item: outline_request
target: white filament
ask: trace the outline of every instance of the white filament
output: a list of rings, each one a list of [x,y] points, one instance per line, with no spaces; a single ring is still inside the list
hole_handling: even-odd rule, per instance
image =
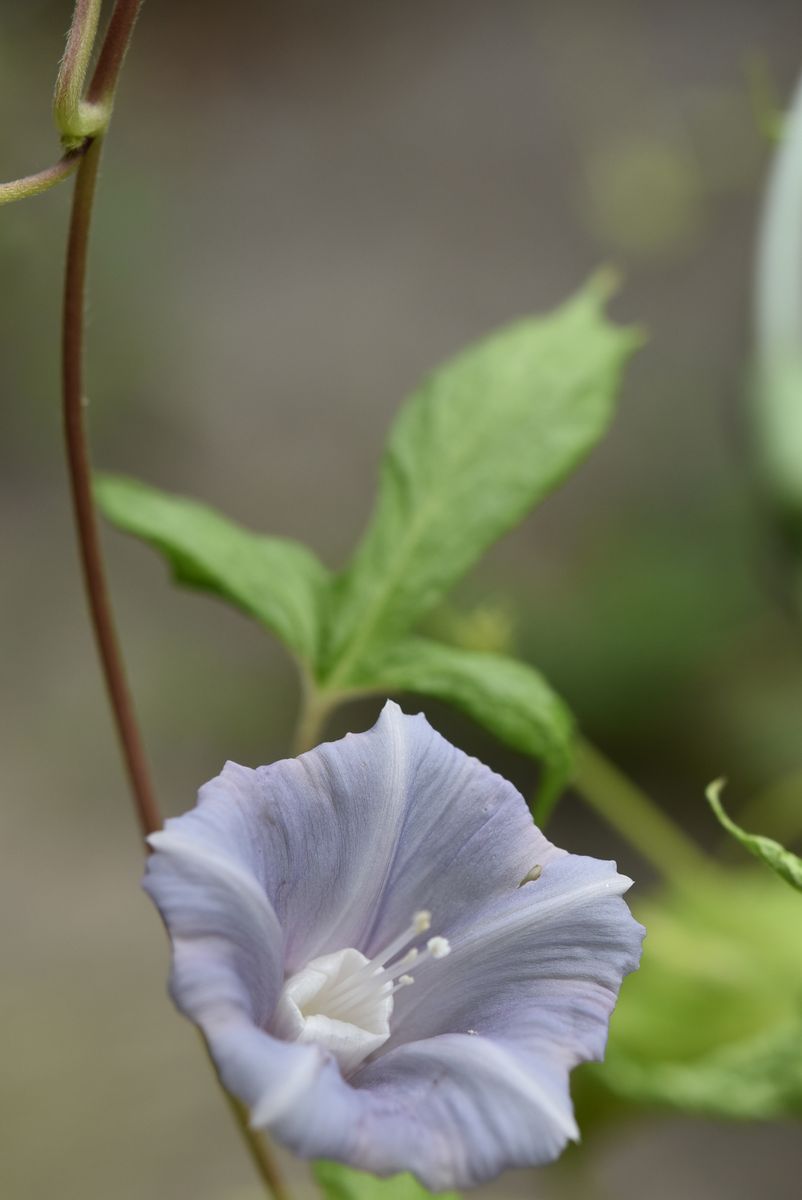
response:
[[[415,982],[408,970],[414,963],[417,968],[425,960],[444,958],[450,951],[448,940],[440,936],[431,937],[422,951],[413,947],[397,957],[411,941],[430,928],[432,914],[422,910],[414,914],[411,925],[371,959],[352,947],[316,958],[287,980],[281,993],[272,1025],[273,1033],[285,1040],[317,1043],[331,1050],[344,1072],[351,1071],[389,1038],[394,992]]]

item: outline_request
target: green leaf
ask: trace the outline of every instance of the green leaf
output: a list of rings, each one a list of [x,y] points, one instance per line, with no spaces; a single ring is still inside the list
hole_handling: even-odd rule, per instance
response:
[[[630,1097],[639,1103],[665,1106],[696,1114],[735,1119],[767,1120],[802,1114],[802,1023],[801,1019],[785,1027],[769,1030],[711,1053],[691,1063],[653,1063],[618,1057],[608,1063],[607,1078],[620,1096]]]
[[[409,1174],[400,1174],[387,1179],[381,1179],[366,1173],[329,1161],[318,1161],[313,1164],[314,1177],[328,1200],[403,1200],[418,1200],[431,1194]],[[457,1200],[459,1194],[454,1192],[437,1194],[447,1200]]]
[[[411,637],[394,644],[378,662],[363,682],[394,690],[409,691],[436,697],[454,704],[512,748],[543,762],[547,772],[542,789],[553,797],[561,789],[570,773],[572,763],[573,721],[569,710],[541,675],[530,666],[500,655],[462,649],[421,638]]]
[[[637,332],[611,325],[602,312],[610,282],[597,279],[551,316],[522,319],[472,346],[436,371],[404,405],[390,436],[381,471],[379,493],[373,517],[350,565],[336,582],[325,667],[332,685],[349,683],[364,657],[407,631],[500,536],[512,527],[583,458],[608,427],[623,366],[642,338]]]
[[[119,528],[148,542],[166,557],[177,582],[221,596],[272,631],[303,660],[316,660],[323,604],[330,580],[326,569],[305,546],[290,540],[257,535],[239,526],[200,502],[172,495],[127,478],[107,475],[95,479],[95,499],[107,518]]]
[[[773,839],[765,836],[747,833],[727,815],[719,798],[724,785],[724,780],[717,780],[706,789],[706,796],[715,815],[722,826],[749,852],[761,860],[794,888],[802,891],[802,859]]]
[[[629,1103],[659,1105],[725,1117],[765,1118],[802,1113],[802,927],[797,896],[777,885],[762,869],[711,869],[632,907],[648,930],[641,969],[627,980],[611,1024],[605,1065],[584,1069],[592,1079]],[[795,1061],[781,1062],[784,1051],[791,1058]]]

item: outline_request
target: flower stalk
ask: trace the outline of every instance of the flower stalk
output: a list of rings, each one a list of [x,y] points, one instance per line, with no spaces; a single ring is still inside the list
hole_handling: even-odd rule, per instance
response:
[[[222,1089],[245,1142],[257,1173],[265,1184],[267,1191],[276,1200],[290,1200],[289,1194],[286,1190],[263,1136],[250,1126],[247,1108],[232,1094],[224,1088]],[[214,1064],[210,1054],[210,1062],[214,1070]]]

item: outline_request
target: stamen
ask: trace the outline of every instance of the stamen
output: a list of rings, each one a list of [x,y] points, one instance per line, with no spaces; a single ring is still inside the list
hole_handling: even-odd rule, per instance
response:
[[[411,948],[398,962],[383,969],[389,978],[394,978],[400,974],[406,966],[410,966],[418,960],[420,956],[420,952],[415,948]]]
[[[347,994],[354,990],[354,985],[380,973],[386,964],[415,937],[428,930],[431,925],[431,913],[427,910],[419,910],[414,914],[411,924],[400,934],[359,969],[331,991],[331,1000],[340,1003]],[[416,957],[418,952],[409,951]]]
[[[448,955],[451,950],[450,944],[446,938],[441,936],[434,936],[427,943],[427,948],[433,959],[439,959]]]
[[[428,930],[431,925],[431,913],[425,909],[414,913],[411,925],[400,934],[370,960],[371,964],[378,965],[383,965],[391,959],[415,937]]]
[[[395,964],[388,968],[376,967],[371,961],[361,967],[344,981],[330,991],[329,1002],[341,1005],[349,1002],[373,980],[373,986],[378,983],[381,991],[387,983],[393,980],[421,957],[417,949],[412,948]]]
[[[368,961],[358,949],[348,948],[315,958],[286,981],[279,998],[272,1028],[277,1035],[292,1041],[317,1042],[331,1050],[343,1071],[351,1071],[391,1037],[390,1019],[393,1013],[395,992],[416,982],[409,969],[431,959],[441,959],[451,952],[448,940],[441,936],[430,937],[422,949],[409,944],[428,931],[431,925],[431,914],[424,909],[415,913],[409,926]]]
[[[449,941],[445,937],[438,936],[430,938],[425,949],[417,956],[416,965],[419,966],[428,959],[440,959],[446,957],[451,951],[451,947]]]

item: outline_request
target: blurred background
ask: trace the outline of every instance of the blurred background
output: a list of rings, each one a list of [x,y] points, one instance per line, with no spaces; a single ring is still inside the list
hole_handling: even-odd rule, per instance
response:
[[[175,0],[146,4],[123,78],[102,177],[92,256],[88,378],[95,463],[210,502],[244,525],[305,540],[333,567],[343,562],[368,517],[384,435],[401,399],[431,367],[470,340],[519,314],[555,306],[603,261],[617,264],[626,279],[613,310],[646,326],[651,338],[630,369],[614,430],[579,473],[485,559],[430,626],[460,644],[515,652],[542,668],[572,706],[587,733],[703,843],[718,838],[702,799],[704,784],[726,772],[743,799],[802,769],[802,653],[783,547],[754,476],[745,408],[756,222],[778,106],[786,102],[801,62],[802,10],[789,0],[612,0],[246,1],[225,5]],[[0,980],[0,1196],[25,1200],[253,1200],[259,1193],[195,1036],[165,999],[166,946],[156,915],[138,888],[142,859],[87,623],[66,496],[58,405],[58,310],[68,188],[0,213],[0,521],[2,548],[0,712],[3,968]],[[175,591],[152,551],[105,532],[121,632],[163,807],[178,814],[227,757],[255,765],[288,753],[298,691],[289,658],[253,624],[206,597]],[[658,1113],[600,1127],[563,1166],[507,1176],[491,1188],[495,1197],[796,1198],[801,1161],[798,1125],[726,1123]],[[0,8],[0,174],[9,179],[47,165],[57,153],[48,102],[72,7],[68,0],[7,0]],[[557,811],[549,834],[573,849],[613,857],[647,889],[650,871],[570,795]],[[448,736],[531,791],[535,769],[443,706],[426,703],[428,717]],[[378,706],[363,703],[337,715],[330,732],[367,727]]]

